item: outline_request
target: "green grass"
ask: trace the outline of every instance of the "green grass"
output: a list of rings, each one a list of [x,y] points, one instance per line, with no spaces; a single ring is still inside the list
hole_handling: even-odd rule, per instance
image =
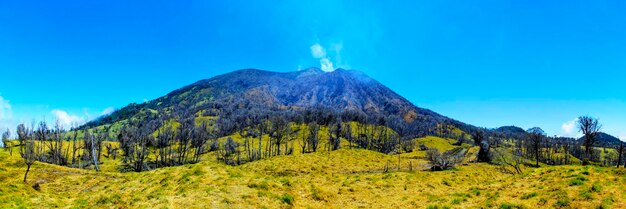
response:
[[[342,149],[337,151],[281,156],[249,163],[239,166],[230,166],[215,162],[215,153],[207,153],[199,164],[164,168],[138,173],[133,172],[121,173],[115,168],[121,161],[103,158],[103,173],[40,163],[35,163],[28,178],[28,183],[24,184],[22,178],[25,167],[15,147],[13,156],[0,149],[0,208],[236,208],[456,208],[626,208],[626,178],[624,169],[590,166],[543,166],[539,168],[526,168],[524,175],[512,175],[501,172],[498,166],[482,163],[470,163],[449,171],[430,172],[426,161],[418,155],[421,151],[396,155],[387,155],[372,151],[357,149]],[[418,139],[443,148],[448,146],[450,140],[432,137]],[[34,190],[31,186],[38,181],[42,182],[40,191]],[[383,174],[383,168],[387,165],[393,169]],[[410,163],[414,171],[407,171]],[[402,171],[395,171],[399,165]],[[576,185],[570,186],[573,180]]]

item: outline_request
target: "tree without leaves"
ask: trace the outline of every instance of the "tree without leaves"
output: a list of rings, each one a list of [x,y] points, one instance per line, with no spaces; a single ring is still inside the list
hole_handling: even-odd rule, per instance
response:
[[[621,164],[623,156],[624,148],[624,142],[621,142],[620,140],[619,145],[617,149],[618,153],[617,163],[617,167],[618,169]]]
[[[342,131],[342,123],[340,119],[338,119],[331,124],[329,125],[328,132],[328,150],[332,151],[337,150],[340,148],[340,142],[341,142],[340,138]]]
[[[10,141],[10,131],[11,130],[7,129],[6,130],[2,135],[2,140],[5,151],[8,151],[12,157],[12,149]]]
[[[456,153],[462,150],[451,150],[443,153],[439,152],[436,148],[430,148],[426,153],[426,159],[430,162],[432,171],[438,171],[447,170],[453,168],[454,166],[462,161],[462,157],[459,157],[459,153]]]
[[[600,131],[602,126],[598,121],[596,118],[593,118],[589,116],[581,116],[580,118],[579,116],[577,123],[578,129],[582,132],[584,136],[584,140],[583,145],[585,148],[585,160],[589,160],[591,156],[591,151],[592,147],[595,143],[597,141],[597,137]]]
[[[17,129],[18,131],[18,138],[21,144],[20,149],[20,154],[23,159],[27,167],[24,177],[23,182],[26,183],[27,181],[27,176],[33,163],[37,160],[37,151],[35,147],[35,143],[32,131],[32,129],[26,128],[23,124],[19,124]]]
[[[194,151],[194,155],[192,159],[193,162],[195,163],[199,162],[201,154],[205,153],[205,145],[207,141],[208,141],[210,137],[209,128],[206,123],[202,123],[200,127],[195,127],[193,132],[192,135],[191,147]]]
[[[522,167],[524,163],[524,159],[522,156],[521,152],[518,150],[513,150],[510,154],[508,149],[500,148],[496,148],[494,159],[494,163],[498,164],[502,166],[502,170],[507,172],[508,173],[520,174],[523,172]],[[509,168],[513,169],[512,171],[508,169]]]
[[[236,142],[230,137],[228,137],[228,138],[224,143],[220,150],[219,149],[218,157],[221,157],[221,159],[225,164],[232,165],[237,165],[241,163],[239,148],[239,144]],[[232,159],[237,156],[237,160]]]
[[[539,167],[540,155],[541,150],[542,146],[542,142],[546,135],[544,131],[540,128],[538,127],[534,127],[527,130],[527,137],[528,141],[536,162],[536,166]]]
[[[314,152],[316,152],[319,144],[319,130],[320,128],[318,124],[314,122],[310,122],[308,127],[309,129],[309,134],[307,139],[307,143],[309,147],[309,151]]]

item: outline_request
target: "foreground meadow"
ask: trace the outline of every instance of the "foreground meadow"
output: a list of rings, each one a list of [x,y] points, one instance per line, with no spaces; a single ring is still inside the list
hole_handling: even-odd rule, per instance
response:
[[[164,168],[139,173],[131,172],[120,173],[116,168],[122,162],[104,158],[102,172],[70,168],[36,162],[31,170],[28,183],[21,182],[25,167],[16,149],[11,157],[7,151],[0,151],[0,208],[400,208],[622,208],[626,208],[626,170],[613,168],[590,166],[543,166],[539,168],[526,168],[523,174],[513,175],[502,172],[499,166],[480,163],[466,163],[452,170],[439,172],[427,171],[427,162],[422,158],[423,150],[399,155],[388,155],[366,150],[343,149],[338,151],[282,156],[231,167],[214,161],[210,153],[198,164]],[[426,143],[437,138],[424,138]]]

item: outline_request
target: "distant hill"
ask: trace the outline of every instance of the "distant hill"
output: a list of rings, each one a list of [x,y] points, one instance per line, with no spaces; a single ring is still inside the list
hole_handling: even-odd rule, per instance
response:
[[[493,130],[501,135],[503,135],[507,138],[517,138],[519,139],[524,137],[527,132],[523,129],[519,127],[515,126],[504,126],[500,127]]]
[[[173,91],[162,97],[140,104],[131,104],[114,112],[109,115],[88,123],[80,128],[92,127],[138,119],[150,121],[154,119],[172,117],[183,112],[200,113],[207,115],[223,117],[231,117],[232,113],[224,112],[225,109],[253,109],[259,111],[282,112],[280,111],[300,112],[311,109],[327,109],[333,111],[354,113],[358,119],[359,115],[367,115],[370,119],[382,117],[399,119],[405,123],[413,133],[424,135],[439,123],[454,125],[464,131],[469,132],[478,128],[441,115],[430,110],[418,107],[382,84],[359,71],[339,69],[332,72],[325,72],[316,68],[310,68],[305,70],[292,72],[273,72],[255,69],[244,69],[202,80]]]
[[[515,126],[503,126],[498,128],[497,127],[496,131],[504,133],[522,134],[528,133],[525,130],[519,127]]]
[[[596,146],[619,146],[619,143],[621,143],[621,140],[618,138],[608,134],[602,132],[600,133],[599,133],[597,142],[593,145]],[[584,141],[584,136],[580,138],[577,141],[581,142]]]

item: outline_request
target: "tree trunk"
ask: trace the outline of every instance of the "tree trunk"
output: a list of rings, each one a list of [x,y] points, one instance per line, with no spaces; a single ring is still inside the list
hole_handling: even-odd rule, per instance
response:
[[[618,169],[621,163],[623,152],[623,143],[620,142],[620,146],[618,152],[619,152],[618,154],[618,158],[617,167]]]
[[[91,143],[92,145],[91,153],[93,161],[96,171],[100,171],[98,163],[98,157],[95,155],[100,153],[95,151],[97,150],[96,149],[94,141],[93,141],[94,139],[93,138]]]
[[[27,169],[24,176],[23,182],[26,183],[27,181],[27,176],[31,167],[31,164],[27,164]]]
[[[536,146],[535,149],[536,154],[535,152],[536,162],[536,167],[539,167],[539,154],[540,156],[539,151],[539,146]]]

